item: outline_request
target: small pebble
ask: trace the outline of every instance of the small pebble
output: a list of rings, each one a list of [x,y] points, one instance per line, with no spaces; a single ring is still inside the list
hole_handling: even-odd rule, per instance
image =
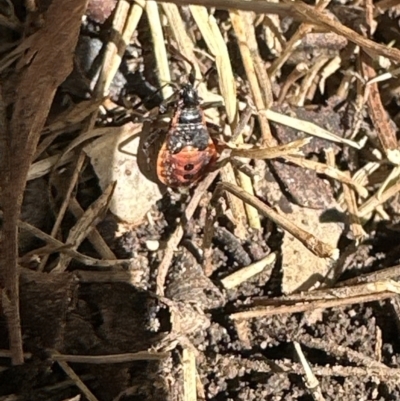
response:
[[[147,240],[146,242],[146,246],[149,251],[157,251],[159,248],[159,241],[155,240]]]

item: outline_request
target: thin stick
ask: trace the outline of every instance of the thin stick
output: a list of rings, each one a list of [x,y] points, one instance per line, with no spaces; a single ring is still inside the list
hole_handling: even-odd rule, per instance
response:
[[[107,244],[104,239],[96,228],[93,228],[91,232],[89,233],[87,238],[90,241],[94,248],[99,254],[102,259],[110,259],[108,260],[116,259],[116,257]],[[80,205],[75,197],[70,200],[69,207],[70,211],[74,216],[78,221],[83,215],[84,211]]]
[[[261,318],[266,316],[270,316],[282,314],[290,314],[302,312],[311,311],[318,309],[338,307],[352,304],[356,304],[381,300],[394,297],[397,294],[387,291],[386,292],[378,293],[347,298],[348,299],[335,299],[326,301],[322,300],[309,302],[293,305],[285,305],[274,307],[258,307],[257,309],[253,309],[241,312],[234,313],[230,315],[230,318],[234,320],[250,319],[255,318]]]
[[[100,197],[95,201],[88,208],[70,231],[67,240],[67,244],[70,244],[72,249],[77,249],[82,242],[87,236],[92,229],[99,217],[103,215],[108,208],[117,182],[111,182]],[[61,254],[56,267],[52,271],[52,273],[61,272],[65,271],[71,260],[70,256],[65,254]]]
[[[83,382],[70,366],[65,362],[59,361],[58,363],[59,365],[62,369],[70,378],[78,388],[82,391],[86,398],[90,401],[99,401],[97,398],[89,389]]]
[[[301,348],[300,344],[298,342],[294,342],[294,347],[301,364],[305,372],[305,376],[304,380],[306,384],[306,387],[310,390],[311,394],[315,401],[324,401],[325,399],[322,394],[322,393],[318,379],[315,376],[310,365],[307,360]]]
[[[167,358],[170,354],[166,352],[159,352],[139,351],[141,352],[107,355],[70,355],[66,354],[54,353],[51,355],[51,359],[58,362],[82,363],[89,364],[108,364],[125,363],[134,361],[145,360],[161,360]]]
[[[292,221],[283,216],[256,198],[247,193],[238,187],[228,183],[219,183],[213,195],[212,202],[214,202],[222,195],[222,191],[228,191],[259,210],[260,213],[267,217],[287,231],[304,244],[303,245],[317,256],[322,257],[327,257],[336,260],[339,255],[338,249],[334,248],[330,245],[321,241],[311,234],[295,225]]]
[[[132,259],[101,260],[100,260],[82,254],[70,248],[70,246],[60,241],[30,224],[19,220],[18,223],[18,227],[23,230],[25,230],[34,235],[38,238],[49,244],[48,246],[43,248],[48,248],[48,251],[45,253],[52,252],[57,252],[64,253],[70,256],[81,263],[88,266],[99,267],[113,267],[124,264],[131,264]],[[24,257],[19,259],[19,263],[21,263],[29,257],[30,253],[24,255]],[[35,250],[31,253],[36,254],[38,250]],[[2,216],[1,212],[0,216]]]

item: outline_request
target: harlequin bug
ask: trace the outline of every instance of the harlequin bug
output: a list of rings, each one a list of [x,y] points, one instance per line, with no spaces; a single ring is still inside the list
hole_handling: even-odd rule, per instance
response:
[[[157,175],[159,180],[166,185],[172,187],[189,186],[199,182],[215,163],[218,157],[216,146],[208,131],[205,119],[204,113],[201,107],[201,100],[194,85],[194,75],[192,72],[189,77],[189,82],[180,89],[172,118],[163,144],[158,154],[157,163]]]

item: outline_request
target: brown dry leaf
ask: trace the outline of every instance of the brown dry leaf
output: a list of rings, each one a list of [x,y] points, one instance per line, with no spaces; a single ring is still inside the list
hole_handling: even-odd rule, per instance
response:
[[[325,258],[320,258],[315,255],[309,250],[298,240],[290,234],[286,232],[282,244],[282,268],[283,272],[282,287],[283,293],[288,294],[296,291],[308,289],[317,283],[333,278],[331,272],[332,264],[332,260]],[[319,220],[323,211],[321,211],[305,208],[292,204],[293,213],[289,217],[294,224],[301,226],[309,232],[313,233],[316,237],[324,240],[324,242],[336,248],[338,241],[343,229],[340,224],[333,222],[324,223]]]
[[[8,304],[4,310],[7,317],[8,333],[13,364],[23,364],[23,359],[19,312],[17,262],[17,222],[21,207],[29,167],[57,89],[72,70],[73,62],[73,54],[78,38],[82,16],[86,7],[86,1],[69,1],[68,6],[57,0],[52,2],[42,17],[43,24],[33,35],[27,36],[17,48],[9,54],[14,62],[16,53],[21,56],[16,66],[11,69],[17,83],[5,104],[13,104],[11,120],[2,126],[0,143],[2,179],[2,188],[1,201],[4,214],[3,225],[2,264],[5,268],[0,271],[2,284],[7,294],[7,298],[3,297]],[[0,98],[6,94],[2,81]],[[27,28],[24,36],[30,31]]]
[[[100,137],[85,147],[84,150],[90,158],[94,169],[99,179],[100,185],[103,190],[113,181],[117,182],[113,197],[110,204],[110,210],[120,219],[126,222],[134,224],[140,222],[154,203],[163,196],[158,184],[149,180],[139,168],[137,157],[140,141],[140,134],[142,130],[142,124],[138,124],[128,123],[119,129],[119,132],[115,135],[106,135]]]

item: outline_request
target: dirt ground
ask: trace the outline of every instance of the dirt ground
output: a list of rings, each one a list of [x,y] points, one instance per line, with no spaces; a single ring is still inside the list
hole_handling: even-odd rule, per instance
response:
[[[195,1],[203,6],[188,6],[185,1],[124,3],[111,0],[91,0],[87,9],[77,1],[4,2],[0,7],[0,66],[1,185],[2,222],[0,344],[0,401],[49,400],[131,401],[146,400],[347,400],[400,400],[400,244],[398,240],[400,215],[399,84],[396,70],[400,61],[399,41],[400,7],[390,0],[337,1],[278,3],[234,0],[228,11],[225,1]],[[201,117],[200,128],[205,128],[206,151],[218,151],[218,162],[206,160],[203,151],[187,139],[192,133],[199,142],[199,127],[188,120],[187,136],[179,136],[179,119]],[[170,181],[184,177],[175,164],[166,165],[167,158],[185,162],[184,171],[203,166],[200,181],[175,187]],[[172,141],[192,147],[187,160],[167,148]],[[200,106],[190,104],[187,89],[200,96]],[[18,225],[18,254],[13,236]],[[18,195],[24,193],[20,217]]]

